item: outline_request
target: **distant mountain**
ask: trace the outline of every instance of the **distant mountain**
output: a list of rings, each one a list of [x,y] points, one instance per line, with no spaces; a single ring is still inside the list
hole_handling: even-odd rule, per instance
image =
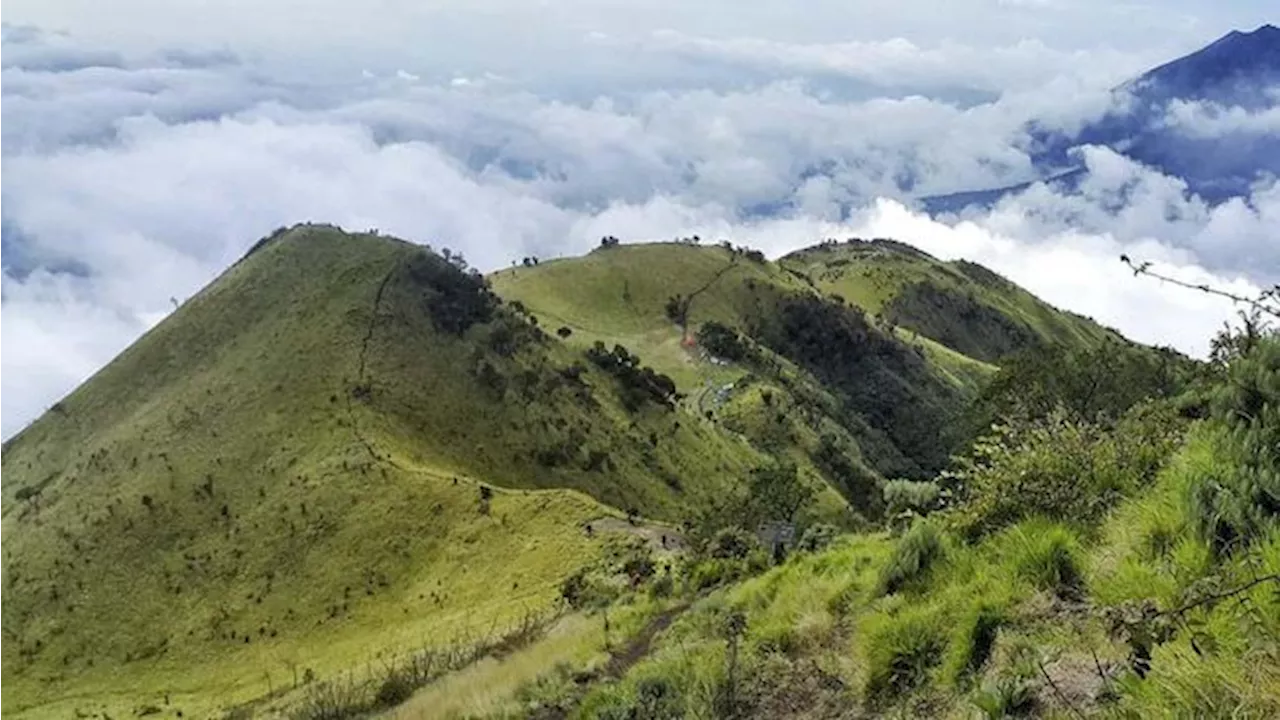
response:
[[[1166,104],[1175,100],[1209,102],[1255,110],[1276,105],[1274,92],[1280,84],[1280,28],[1268,24],[1248,33],[1234,31],[1196,52],[1158,67],[1119,88],[1130,92],[1140,101],[1149,105]]]
[[[1160,66],[1113,89],[1112,109],[1073,134],[1034,121],[1027,129],[1031,159],[1041,178],[1062,192],[1071,192],[1085,171],[1076,149],[1088,145],[1106,146],[1142,164],[1186,181],[1190,191],[1213,203],[1248,194],[1250,186],[1265,175],[1280,175],[1280,133],[1234,121],[1241,116],[1280,106],[1280,27],[1265,25],[1251,32],[1234,31],[1200,50]],[[921,202],[930,213],[956,212],[968,206],[990,206],[1009,194],[1019,192],[1033,183],[923,198]]]

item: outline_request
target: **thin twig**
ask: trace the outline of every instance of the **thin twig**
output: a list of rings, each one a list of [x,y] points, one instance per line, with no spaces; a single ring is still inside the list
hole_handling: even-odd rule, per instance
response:
[[[1108,693],[1112,693],[1109,674],[1105,672],[1101,664],[1095,648],[1090,647],[1092,657],[1093,659],[1098,673],[1103,682],[1105,688]]]
[[[1054,692],[1058,697],[1074,715],[1082,719],[1086,717],[1083,712],[1076,708],[1048,674],[1043,662],[1040,658],[1036,658],[1038,668]]]
[[[1275,582],[1280,583],[1280,572],[1257,578],[1248,583],[1229,591],[1207,595],[1187,604],[1177,608],[1160,612],[1158,615],[1181,615],[1200,606],[1239,595],[1261,584],[1268,582]]]
[[[1280,285],[1263,292],[1259,297],[1252,298],[1239,295],[1203,284],[1194,284],[1183,281],[1155,272],[1150,269],[1152,263],[1148,261],[1136,263],[1126,255],[1121,255],[1121,261],[1131,268],[1135,275],[1146,275],[1188,289],[1196,290],[1229,299],[1237,303],[1243,303],[1261,312],[1280,318],[1280,309],[1273,304],[1280,296]]]

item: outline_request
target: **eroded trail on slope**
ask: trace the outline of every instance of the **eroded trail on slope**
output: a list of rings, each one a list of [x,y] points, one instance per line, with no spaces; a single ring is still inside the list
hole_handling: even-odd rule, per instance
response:
[[[655,637],[666,629],[681,615],[691,607],[693,601],[686,601],[663,611],[653,618],[620,650],[612,653],[610,659],[603,670],[601,679],[614,680],[622,678],[632,667],[649,654]]]

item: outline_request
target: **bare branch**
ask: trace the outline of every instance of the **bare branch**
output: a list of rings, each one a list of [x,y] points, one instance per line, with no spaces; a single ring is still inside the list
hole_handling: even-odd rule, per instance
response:
[[[1248,297],[1211,287],[1205,284],[1195,284],[1182,281],[1150,270],[1152,263],[1148,261],[1136,262],[1126,255],[1121,255],[1120,260],[1133,270],[1135,275],[1146,275],[1188,289],[1200,291],[1204,293],[1229,299],[1236,303],[1243,304],[1261,313],[1280,318],[1280,285],[1262,292],[1258,297]]]
[[[1180,607],[1160,612],[1159,615],[1173,615],[1182,616],[1187,612],[1198,607],[1239,595],[1246,592],[1256,586],[1268,582],[1280,583],[1280,573],[1255,578],[1250,582],[1231,590],[1207,595]]]
[[[1075,716],[1083,719],[1085,716],[1069,699],[1058,686],[1047,672],[1043,662],[1040,658],[1036,658],[1037,667],[1054,692],[1061,701],[1071,712]]]

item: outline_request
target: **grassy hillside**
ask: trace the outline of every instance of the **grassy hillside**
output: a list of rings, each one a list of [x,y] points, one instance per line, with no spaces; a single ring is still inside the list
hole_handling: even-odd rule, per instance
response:
[[[967,357],[911,330],[874,323],[859,310],[825,296],[803,275],[786,264],[767,263],[761,255],[730,247],[667,244],[603,246],[586,256],[500,271],[491,277],[496,292],[530,310],[548,330],[556,329],[570,344],[621,343],[676,380],[697,414],[712,417],[768,454],[782,453],[814,468],[865,510],[858,488],[895,476],[925,477],[940,467],[953,447],[954,419],[995,370],[992,365]],[[725,329],[739,337],[724,348]]]
[[[511,694],[498,689],[486,702],[494,718],[630,718],[639,717],[828,718],[864,717],[980,718],[1271,718],[1280,714],[1280,448],[1280,340],[1273,332],[1259,339],[1248,332],[1229,342],[1226,362],[1207,368],[1187,398],[1133,401],[1117,420],[1087,420],[1062,405],[1042,416],[1011,419],[935,482],[948,496],[931,495],[916,485],[910,512],[883,530],[834,538],[814,533],[786,561],[751,565],[756,548],[723,543],[691,555],[673,572],[668,611],[651,638],[612,655],[622,672],[571,663],[549,669]],[[706,586],[707,568],[744,563],[752,577]],[[654,594],[663,577],[637,592]]]
[[[1018,286],[982,266],[966,261],[943,262],[910,246],[890,240],[852,241],[844,243],[827,243],[797,252],[780,260],[781,266],[807,277],[821,291],[839,296],[892,324],[916,332],[978,361],[991,362],[1036,344],[1053,344],[1074,347],[1095,345],[1107,339],[1118,340],[1120,336],[1086,318],[1053,308]]]
[[[1101,331],[989,278],[946,286],[987,303],[976,316],[958,311],[971,346],[917,324],[879,319],[846,300],[879,292],[870,280],[825,286],[816,249],[774,264],[745,249],[669,244],[604,247],[588,255],[479,276],[456,256],[375,235],[352,235],[328,226],[300,226],[274,234],[5,446],[3,457],[3,678],[9,693],[4,713],[35,717],[99,714],[203,717],[290,714],[319,718],[317,693],[345,693],[352,713],[388,706],[443,672],[444,664],[404,682],[400,660],[447,657],[451,674],[408,706],[501,709],[508,700],[477,691],[477,683],[516,689],[539,677],[540,647],[569,663],[606,663],[594,671],[617,679],[648,654],[658,629],[716,586],[760,572],[772,562],[753,536],[763,525],[780,523],[805,534],[896,522],[903,512],[931,510],[942,495],[929,481],[965,441],[961,420],[979,398],[990,408],[1022,396],[1020,380],[1044,359],[1029,358],[1001,371],[987,361],[1026,338],[1004,329],[1023,323],[1044,338],[1088,346]],[[860,261],[903,277],[956,275],[954,267],[897,250]],[[599,608],[613,607],[603,635],[636,648],[602,652],[591,637]],[[1098,396],[1126,407],[1151,393],[1128,380]],[[1041,382],[1037,397],[1049,403],[1077,380]],[[530,614],[557,612],[574,611],[531,629]],[[880,535],[862,541],[879,558],[891,543]],[[448,687],[473,699],[436,702]],[[347,686],[356,672],[374,684]],[[1123,377],[1147,372],[1134,362]]]
[[[622,383],[491,297],[478,278],[410,243],[302,226],[273,236],[8,444],[3,455],[4,633],[5,713],[27,709],[55,714],[155,701],[167,692],[189,712],[257,695],[303,666],[323,675],[362,662],[370,653],[472,625],[488,626],[549,602],[563,576],[598,553],[601,539],[583,534],[584,522],[625,509],[665,518],[736,483],[759,458],[749,447],[649,399],[630,411],[619,401]]]

